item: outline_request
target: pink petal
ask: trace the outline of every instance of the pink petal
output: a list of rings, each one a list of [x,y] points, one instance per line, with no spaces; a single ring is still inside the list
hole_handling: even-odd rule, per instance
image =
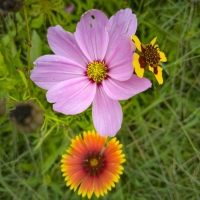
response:
[[[61,26],[58,25],[54,27],[50,27],[48,30],[48,32],[47,36],[48,42],[53,52],[58,55],[61,55],[72,60],[76,61],[76,62],[81,64],[81,65],[86,67],[88,62],[87,58],[84,55],[77,44],[73,34],[64,30],[63,30]]]
[[[105,29],[108,23],[108,19],[106,15],[100,11],[98,10],[93,9],[83,14],[80,21],[77,25],[76,31],[74,35],[75,35],[76,42],[78,43],[82,51],[89,60],[90,62],[97,61],[101,61],[103,60],[106,53],[107,48],[109,40],[107,31]]]
[[[137,76],[133,74],[129,80],[125,81],[119,81],[111,79],[107,79],[103,81],[103,87],[107,95],[111,98],[115,100],[125,100],[133,96],[146,90],[151,87],[152,83],[146,78],[140,78]]]
[[[67,115],[72,115],[77,114],[82,112],[88,108],[92,102],[96,93],[96,83],[91,82],[87,77],[78,77],[80,78],[76,78],[61,82],[56,85],[49,90],[46,95],[48,101],[52,103],[55,102],[54,106],[53,104],[53,109],[56,111],[60,112]]]
[[[30,77],[35,84],[44,89],[49,89],[60,82],[63,81],[73,78],[83,76],[85,72],[85,69],[79,64],[62,56],[56,55],[47,55],[40,57],[34,62],[35,66],[33,70],[31,71],[31,75]]]
[[[132,63],[133,57],[134,45],[131,39],[128,35],[124,34],[118,38],[118,40],[113,46],[109,46],[108,49],[105,59],[105,63],[109,70],[108,71],[108,75],[114,79],[122,81],[127,80],[132,76],[133,72],[133,68]]]
[[[111,38],[109,42],[109,45],[112,45],[116,43],[117,41],[119,36],[123,34],[128,34],[126,35],[131,36],[135,34],[137,27],[137,19],[135,14],[132,14],[132,10],[128,8],[124,10],[119,10],[116,14],[109,19],[109,24],[108,28],[109,38]]]
[[[103,87],[101,86],[100,85],[97,89],[97,92],[93,102],[93,106],[92,111],[93,121],[95,128],[100,135],[104,137],[105,136],[110,136],[112,137],[116,135],[117,131],[121,128],[122,118],[122,110],[120,105],[119,102],[114,100],[110,99],[104,91]]]

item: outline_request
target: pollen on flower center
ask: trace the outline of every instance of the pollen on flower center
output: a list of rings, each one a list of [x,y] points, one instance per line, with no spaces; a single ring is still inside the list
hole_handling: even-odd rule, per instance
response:
[[[88,64],[87,71],[86,69],[87,73],[87,76],[94,81],[98,83],[102,82],[105,77],[106,79],[107,75],[107,67],[105,65],[104,61],[100,62],[95,61],[93,62]]]
[[[83,166],[86,172],[88,172],[88,174],[95,176],[99,174],[103,169],[105,165],[104,157],[98,153],[90,153],[90,154],[86,156],[86,157],[83,161]]]
[[[160,55],[158,51],[158,47],[151,44],[147,44],[149,45],[146,45],[144,53],[144,56],[147,63],[152,67],[157,67],[160,61]]]
[[[98,165],[98,160],[95,158],[94,158],[90,160],[90,165],[93,167]]]

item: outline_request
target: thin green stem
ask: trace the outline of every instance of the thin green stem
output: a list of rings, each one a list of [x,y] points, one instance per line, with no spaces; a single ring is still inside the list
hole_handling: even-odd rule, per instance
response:
[[[28,82],[27,80],[28,84],[28,89],[27,87],[28,91],[29,96],[30,94],[30,72],[31,68],[30,61],[30,55],[31,41],[29,28],[28,24],[28,20],[27,11],[25,6],[23,6],[25,20],[26,24],[27,40],[28,50],[27,54],[28,66]]]

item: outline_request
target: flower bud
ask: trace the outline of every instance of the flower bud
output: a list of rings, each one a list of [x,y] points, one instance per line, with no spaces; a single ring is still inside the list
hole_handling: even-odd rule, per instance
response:
[[[0,8],[2,12],[3,15],[6,16],[8,12],[12,12],[16,13],[17,12],[22,8],[23,4],[23,0],[1,0]]]
[[[42,110],[37,104],[32,101],[28,102],[18,103],[15,105],[15,109],[12,110],[10,114],[10,117],[11,119],[14,123],[19,131],[23,133],[30,133],[35,131],[43,124],[44,120],[44,115]]]

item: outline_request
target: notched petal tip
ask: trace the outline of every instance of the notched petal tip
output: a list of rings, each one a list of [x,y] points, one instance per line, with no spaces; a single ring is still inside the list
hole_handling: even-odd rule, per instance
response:
[[[150,43],[150,44],[154,45],[157,39],[157,37],[155,37]]]
[[[139,39],[136,35],[132,35],[134,36],[131,36],[131,38],[134,42],[137,49],[141,52],[142,52],[141,47],[141,43]]]
[[[162,71],[163,70],[160,66],[156,67],[158,68],[158,74],[156,75],[154,74],[157,80],[160,85],[163,84],[163,80]]]
[[[167,60],[166,56],[165,56],[164,52],[159,51],[160,59],[161,62],[166,62]]]
[[[150,67],[149,65],[149,70],[154,73],[154,75],[156,79],[160,85],[163,84],[163,80],[162,71],[163,70],[159,65],[157,68],[158,73],[156,74],[155,75],[153,67]]]
[[[47,38],[49,38],[53,36],[54,35],[56,35],[58,30],[60,29],[61,31],[61,29],[64,30],[60,25],[55,25],[57,26],[52,26],[47,29]],[[54,33],[53,34],[53,35],[50,34]]]

